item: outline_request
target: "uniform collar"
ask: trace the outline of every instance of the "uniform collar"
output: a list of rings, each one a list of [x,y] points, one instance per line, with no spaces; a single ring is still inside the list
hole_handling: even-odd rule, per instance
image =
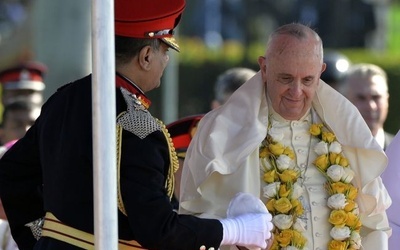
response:
[[[131,93],[135,95],[146,109],[147,109],[150,107],[151,103],[150,99],[146,97],[146,96],[142,90],[134,83],[126,77],[121,74],[117,72],[116,75],[116,86],[118,87],[122,87],[129,91]]]

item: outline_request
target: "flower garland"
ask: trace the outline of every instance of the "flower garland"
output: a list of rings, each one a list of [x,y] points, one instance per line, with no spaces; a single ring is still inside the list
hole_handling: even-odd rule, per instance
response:
[[[355,173],[351,169],[347,159],[343,156],[341,144],[336,140],[336,136],[325,128],[323,124],[312,124],[310,128],[310,134],[321,140],[316,145],[314,149],[318,156],[313,163],[321,173],[325,176],[327,180],[325,188],[328,193],[329,197],[327,201],[327,206],[332,210],[330,214],[329,221],[333,226],[330,232],[332,239],[329,244],[329,250],[344,249],[361,249],[361,243],[360,231],[361,225],[358,206],[355,200],[359,191],[351,183]]]
[[[263,188],[264,196],[268,198],[266,205],[268,210],[273,216],[272,221],[275,227],[274,232],[274,241],[271,249],[304,249],[307,240],[302,234],[305,230],[305,224],[300,218],[304,213],[304,209],[301,202],[297,199],[304,193],[302,187],[297,180],[301,175],[301,171],[296,165],[294,161],[295,157],[294,153],[290,147],[287,147],[278,141],[283,140],[283,134],[275,132],[273,128],[269,125],[268,133],[265,139],[260,146],[260,164],[264,171],[263,180],[268,184]]]
[[[267,185],[263,188],[264,196],[268,198],[266,205],[269,211],[273,216],[274,232],[274,242],[271,249],[299,250],[306,249],[307,240],[302,233],[305,232],[305,223],[302,219],[304,209],[299,199],[303,192],[303,187],[298,181],[302,171],[294,162],[295,156],[293,150],[280,142],[283,138],[283,134],[277,132],[269,125],[267,135],[260,147],[260,166],[264,172],[263,179]],[[328,220],[333,226],[330,232],[332,239],[329,243],[328,250],[361,249],[361,238],[359,233],[361,225],[358,213],[358,207],[355,201],[358,192],[356,188],[350,183],[355,173],[350,169],[348,161],[342,154],[341,145],[337,142],[335,134],[323,130],[324,126],[320,124],[312,124],[309,131],[313,136],[321,140],[316,145],[314,149],[318,155],[313,163],[317,168],[327,179],[325,186],[329,196],[327,206],[332,209],[330,216]]]

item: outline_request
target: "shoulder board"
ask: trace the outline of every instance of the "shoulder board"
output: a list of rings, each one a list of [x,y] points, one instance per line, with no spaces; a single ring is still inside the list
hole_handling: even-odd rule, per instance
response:
[[[129,131],[137,136],[142,139],[146,138],[148,135],[156,131],[161,131],[161,126],[145,107],[141,103],[139,99],[133,94],[121,87],[121,91],[127,105],[127,111],[120,114],[117,118],[117,125],[119,125],[125,130]]]

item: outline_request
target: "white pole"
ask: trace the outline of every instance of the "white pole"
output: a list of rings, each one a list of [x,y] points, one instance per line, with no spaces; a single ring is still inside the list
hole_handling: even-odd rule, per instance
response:
[[[163,116],[162,118],[163,122],[167,124],[172,122],[178,119],[179,99],[179,88],[178,63],[177,52],[174,51],[169,54],[170,60],[165,72],[164,78],[165,80],[162,90],[162,112]]]
[[[93,0],[92,5],[92,63],[93,67],[92,86],[93,140],[93,168],[94,190],[94,217],[95,249],[103,250],[118,249],[117,191],[116,162],[116,130],[115,119],[116,115],[115,104],[115,74],[114,7],[114,0]]]

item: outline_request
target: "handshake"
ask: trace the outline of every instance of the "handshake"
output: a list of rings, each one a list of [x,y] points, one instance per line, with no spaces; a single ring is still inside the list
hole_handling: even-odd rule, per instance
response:
[[[238,193],[230,202],[227,212],[227,218],[219,220],[223,226],[223,237],[221,245],[236,245],[245,247],[251,249],[267,249],[267,240],[271,239],[273,226],[271,221],[272,217],[261,200],[250,194],[244,193]]]

